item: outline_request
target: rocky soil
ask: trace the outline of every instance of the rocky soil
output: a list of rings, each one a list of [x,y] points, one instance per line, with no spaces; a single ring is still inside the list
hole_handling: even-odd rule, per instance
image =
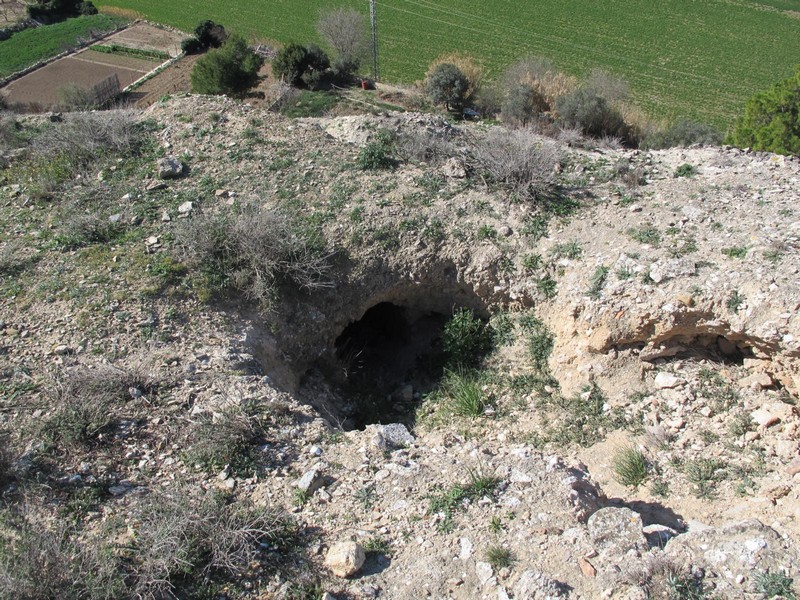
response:
[[[413,113],[293,120],[225,99],[184,96],[156,104],[136,117],[150,124],[154,142],[141,164],[108,157],[50,197],[14,169],[24,155],[6,161],[0,244],[5,259],[0,306],[0,412],[13,439],[12,476],[3,493],[10,503],[38,496],[43,523],[89,485],[102,489],[101,497],[77,516],[82,537],[93,535],[116,518],[135,524],[135,511],[157,493],[187,485],[289,512],[299,524],[305,549],[292,572],[313,573],[325,598],[742,598],[793,597],[800,581],[800,257],[800,160],[724,147],[631,152],[574,139],[556,146],[559,199],[549,202],[526,199],[479,175],[471,151],[492,128]],[[247,204],[290,211],[320,229],[331,264],[326,288],[284,293],[267,309],[239,296],[208,300],[196,279],[179,230],[193,220],[232,212]],[[111,368],[144,374],[159,385],[132,384],[119,418],[102,443],[54,449],[40,467],[36,426],[55,410],[52,398],[65,374]],[[462,416],[418,367],[401,368],[408,356],[425,362],[438,333],[410,352],[424,325],[466,306],[497,331],[495,348],[480,365],[483,406],[478,416]],[[383,302],[400,308],[411,324],[374,352],[390,365],[365,376],[385,413],[368,415],[348,384],[359,357],[342,357],[342,333]],[[206,428],[254,401],[269,425],[247,467],[199,465],[193,450]],[[279,569],[250,573],[224,597],[299,597],[294,577]],[[111,243],[60,243],[76,213],[130,225]],[[396,134],[392,169],[359,170],[359,153],[384,130]],[[410,138],[443,149],[441,159],[409,159]],[[627,452],[643,458],[641,480],[621,476],[620,457]]]

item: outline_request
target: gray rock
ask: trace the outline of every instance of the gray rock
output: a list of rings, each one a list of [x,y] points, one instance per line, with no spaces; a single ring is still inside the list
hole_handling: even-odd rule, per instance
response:
[[[446,161],[442,168],[442,174],[449,178],[463,179],[466,178],[467,174],[465,167],[457,158],[452,157]]]
[[[547,600],[551,598],[563,597],[567,595],[567,587],[547,577],[541,573],[531,570],[525,570],[517,581],[513,588],[513,597],[528,600]]]
[[[307,495],[311,495],[324,484],[324,479],[321,473],[322,468],[320,465],[316,465],[307,471],[299,478],[295,484],[297,488]]]
[[[366,559],[365,553],[362,547],[354,541],[344,541],[334,545],[329,549],[325,559],[325,564],[337,577],[346,578],[356,574],[363,565]]]
[[[641,515],[628,508],[605,507],[596,512],[587,520],[587,526],[590,537],[596,548],[608,555],[623,557],[629,550],[644,551],[648,548],[647,540],[644,535]]]
[[[680,385],[683,381],[683,380],[669,373],[663,372],[659,372],[655,378],[655,384],[658,389],[671,389],[676,387]]]
[[[183,215],[187,215],[192,212],[193,208],[193,202],[188,201],[181,204],[177,209],[179,214]]]
[[[757,592],[752,575],[767,572],[787,572],[793,577],[797,577],[800,560],[797,549],[789,540],[783,540],[776,531],[757,520],[752,519],[719,527],[712,527],[689,532],[675,537],[668,542],[665,551],[670,558],[716,573],[719,577],[716,590],[720,597],[729,597],[734,589],[739,589],[738,580],[749,593]]]
[[[414,443],[415,439],[409,432],[405,425],[398,423],[393,423],[385,425],[379,425],[376,432],[381,435],[385,445],[389,448],[401,448],[406,447]]]
[[[179,178],[183,175],[184,167],[181,161],[176,157],[170,156],[160,159],[157,164],[158,170],[158,177],[161,179],[175,179]]]
[[[604,505],[606,498],[591,478],[583,466],[564,469],[562,462],[558,461],[552,470],[565,469],[565,474],[562,482],[567,492],[567,498],[578,521],[583,522]]]
[[[650,276],[655,283],[660,283],[668,279],[691,276],[695,275],[696,271],[696,266],[695,262],[687,259],[663,259],[650,266]]]

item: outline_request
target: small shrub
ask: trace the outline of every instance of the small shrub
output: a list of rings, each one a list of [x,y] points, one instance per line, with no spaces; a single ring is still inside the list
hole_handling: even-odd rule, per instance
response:
[[[428,95],[433,103],[444,105],[445,109],[459,111],[465,106],[469,87],[469,83],[463,72],[451,63],[441,63],[435,67],[426,80],[426,90]]]
[[[228,34],[223,26],[210,20],[206,20],[199,22],[194,31],[195,36],[203,50],[210,48],[219,48],[224,45],[228,38]]]
[[[275,77],[295,86],[301,86],[311,83],[318,86],[321,82],[322,74],[331,65],[327,56],[321,49],[312,45],[307,47],[296,43],[291,43],[278,51],[276,58],[272,62],[272,71]]]
[[[507,68],[502,78],[504,89],[509,91],[520,85],[526,85],[533,89],[538,97],[543,98],[546,104],[546,110],[550,110],[555,103],[556,99],[573,91],[578,83],[574,77],[559,72],[549,60],[539,57],[531,56],[519,60]]]
[[[467,417],[477,417],[482,416],[489,405],[489,400],[483,389],[483,384],[475,373],[460,370],[456,371],[446,371],[444,379],[439,390],[448,398],[449,408],[455,415]]]
[[[205,49],[200,41],[197,37],[192,36],[181,41],[181,51],[188,55],[198,54]]]
[[[493,569],[498,570],[511,567],[515,561],[515,557],[511,551],[499,545],[494,545],[487,548],[485,552],[486,561],[491,565]]]
[[[91,600],[128,597],[124,572],[108,546],[102,542],[90,543],[80,542],[77,530],[59,521],[45,525],[39,516],[14,510],[3,509],[0,518],[0,596],[7,598],[24,598],[28,600],[51,600],[56,592],[58,598],[79,598]]]
[[[376,535],[368,539],[363,546],[365,553],[372,554],[378,554],[386,556],[390,556],[393,554],[391,542],[380,536]]]
[[[740,294],[738,290],[734,290],[729,296],[726,302],[726,307],[732,312],[737,314],[741,307],[745,302],[744,295]]]
[[[140,367],[128,370],[108,365],[100,365],[93,368],[84,367],[65,372],[55,383],[51,393],[53,408],[35,427],[45,440],[60,447],[90,446],[100,442],[102,437],[121,416],[121,409],[133,410],[126,404],[133,399],[133,395],[154,394],[160,383]]]
[[[554,259],[567,259],[574,260],[580,258],[582,255],[583,250],[578,241],[571,241],[570,242],[556,243],[550,250],[550,256]]]
[[[509,90],[501,108],[501,115],[503,122],[511,126],[518,127],[523,127],[527,125],[542,113],[547,110],[548,106],[546,99],[535,89],[531,86],[526,84],[519,84]]]
[[[378,170],[390,168],[394,166],[394,161],[391,156],[393,145],[393,140],[391,136],[388,132],[382,132],[362,148],[357,157],[356,162],[357,167],[361,170]]]
[[[547,328],[543,321],[535,317],[524,320],[523,327],[526,333],[528,354],[532,361],[535,369],[540,372],[548,371],[548,361],[554,346],[554,339],[551,333]]]
[[[628,487],[637,488],[647,479],[649,471],[649,465],[647,459],[639,449],[631,447],[627,447],[618,450],[614,457],[613,461],[614,471],[618,482]]]
[[[596,299],[600,297],[610,269],[605,266],[598,266],[590,280],[590,286],[587,295],[591,298]]]
[[[542,140],[527,130],[508,131],[492,130],[478,141],[474,149],[474,170],[484,175],[486,179],[493,183],[504,186],[526,198],[549,197],[556,192],[559,184],[558,167],[561,161],[561,155],[556,145]]]
[[[232,505],[222,494],[210,492],[198,495],[179,485],[178,489],[158,493],[139,506],[134,526],[135,534],[129,557],[136,577],[131,587],[135,597],[170,597],[178,584],[201,582],[207,583],[219,578],[235,579],[242,576],[259,558],[262,543],[266,542],[285,552],[296,543],[297,532],[295,524],[278,510],[257,508],[243,500]]]
[[[654,225],[644,225],[638,228],[629,228],[626,232],[631,238],[640,243],[649,245],[658,248],[661,242],[661,233]]]
[[[552,276],[548,274],[536,281],[537,290],[548,299],[554,298],[557,294],[557,282]]]
[[[466,82],[466,87],[463,100],[465,105],[472,105],[478,95],[483,89],[482,84],[484,76],[484,70],[481,64],[473,57],[465,54],[457,53],[450,53],[438,57],[429,65],[425,79],[427,82],[440,65],[447,64],[455,66],[465,78]]]
[[[642,571],[639,577],[639,583],[644,590],[648,599],[681,600],[704,600],[708,597],[706,587],[701,578],[697,578],[687,569],[672,562],[668,559],[658,558],[647,563],[647,565]]]
[[[677,147],[686,147],[697,144],[709,146],[716,146],[721,144],[724,136],[714,127],[701,123],[685,120],[681,120],[674,123],[667,129],[653,132],[644,139],[641,146],[646,149],[659,149]]]
[[[618,409],[606,410],[607,398],[600,388],[594,383],[590,386],[586,386],[581,393],[568,398],[564,398],[556,396],[552,400],[559,412],[559,421],[547,432],[547,439],[561,446],[573,443],[584,447],[588,447],[604,439],[608,432],[625,426],[627,421]]]
[[[748,251],[748,247],[744,246],[733,246],[735,247],[724,248],[721,250],[722,254],[730,258],[743,259],[747,257]]]
[[[748,432],[755,430],[756,425],[749,412],[743,411],[739,411],[734,414],[729,427],[731,433],[736,436],[742,436]]]
[[[445,324],[442,334],[442,347],[447,364],[453,367],[461,365],[472,366],[480,362],[483,358],[492,348],[492,331],[490,327],[470,310],[464,308],[455,312],[452,318]]]
[[[617,137],[623,140],[630,138],[630,133],[620,112],[596,91],[584,86],[567,95],[560,97],[556,102],[556,108],[560,121],[568,127],[577,127],[586,135],[597,138],[604,136]]]
[[[689,481],[695,486],[694,493],[699,498],[712,498],[716,496],[715,484],[727,478],[726,468],[726,464],[720,460],[714,459],[701,458],[685,462],[683,466],[683,471]]]
[[[395,139],[394,146],[399,157],[405,161],[419,161],[434,164],[441,164],[454,153],[452,145],[448,140],[437,134],[426,130],[415,130],[408,132],[402,132]]]
[[[218,213],[186,220],[176,232],[178,245],[185,263],[199,271],[202,285],[209,295],[237,291],[266,308],[272,307],[281,286],[289,284],[302,291],[311,291],[331,286],[326,277],[330,268],[329,257],[322,252],[319,239],[314,232],[279,210],[267,210],[261,207],[247,205],[231,213]]]
[[[690,177],[694,176],[697,172],[696,168],[692,164],[685,163],[677,167],[673,175],[675,178]]]
[[[215,415],[202,414],[190,434],[190,445],[184,456],[184,461],[189,465],[199,467],[206,473],[215,474],[227,466],[233,476],[250,476],[258,470],[257,444],[263,443],[266,429],[266,419],[262,406],[255,402],[243,402],[229,405]]]
[[[439,524],[440,530],[447,531],[452,530],[452,523],[453,513],[467,501],[479,499],[492,494],[500,482],[497,478],[480,475],[470,470],[470,484],[456,484],[446,489],[440,489],[428,495],[429,505],[428,510],[429,514],[443,513],[444,521]]]
[[[754,582],[757,590],[768,599],[780,597],[786,600],[796,600],[797,598],[793,583],[793,579],[783,573],[773,572],[767,572],[757,573],[754,577]]]

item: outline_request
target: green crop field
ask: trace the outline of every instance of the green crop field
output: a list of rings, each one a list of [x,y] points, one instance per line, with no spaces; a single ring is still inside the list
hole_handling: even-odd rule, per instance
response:
[[[14,34],[7,40],[0,42],[0,77],[5,77],[39,61],[56,55],[68,48],[76,45],[78,38],[88,38],[90,32],[100,32],[112,30],[125,20],[100,14],[91,16],[85,16],[67,20],[62,22],[33,29],[27,29]]]
[[[521,55],[534,54],[548,57],[564,70],[579,75],[600,66],[629,80],[638,103],[653,117],[690,117],[726,127],[742,110],[748,96],[789,75],[800,60],[800,0],[490,0],[377,0],[381,74],[384,81],[409,82],[421,79],[429,62],[442,53],[453,51],[467,52],[482,60],[493,76]],[[134,10],[152,19],[190,31],[200,19],[213,19],[240,33],[283,41],[317,42],[314,23],[321,9],[347,4],[368,13],[368,0],[172,0],[99,0],[98,4]]]

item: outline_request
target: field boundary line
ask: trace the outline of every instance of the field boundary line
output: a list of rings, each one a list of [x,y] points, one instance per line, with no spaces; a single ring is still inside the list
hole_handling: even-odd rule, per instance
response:
[[[171,58],[165,62],[159,65],[152,70],[122,89],[120,94],[123,94],[132,91],[150,79],[186,56],[183,52],[175,57]]]

